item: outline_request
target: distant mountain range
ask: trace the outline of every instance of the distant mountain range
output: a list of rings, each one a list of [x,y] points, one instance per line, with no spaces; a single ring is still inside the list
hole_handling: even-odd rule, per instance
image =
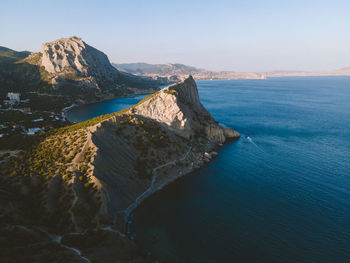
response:
[[[120,64],[112,63],[113,66],[122,71],[124,71],[137,75],[150,75],[155,74],[159,76],[180,75],[189,74],[193,74],[197,72],[201,71],[201,69],[181,64],[156,64],[138,63],[134,63]]]
[[[71,102],[91,102],[123,96],[130,96],[134,94],[149,93],[155,91],[159,86],[183,80],[192,75],[195,80],[214,79],[263,79],[271,77],[296,76],[350,75],[350,67],[327,72],[278,71],[263,73],[256,73],[252,72],[240,73],[229,71],[211,71],[181,64],[151,64],[143,63],[111,64],[107,56],[102,52],[84,42],[81,38],[73,36],[68,38],[61,38],[54,41],[42,44],[40,52],[34,53],[26,51],[18,52],[5,47],[0,47],[0,97],[4,97],[7,91],[13,92],[43,94],[62,96]]]
[[[192,75],[196,80],[213,79],[261,79],[265,78],[265,73],[239,73],[228,71],[211,71],[181,64],[155,64],[139,63],[117,64],[113,63],[111,64],[120,71],[126,72],[140,76],[148,76],[154,78],[160,77],[161,78],[167,78],[171,81],[181,80],[185,79],[188,75]]]
[[[136,63],[118,64],[112,63],[112,65],[121,71],[141,76],[148,76],[154,78],[160,77],[163,78],[167,78],[170,80],[180,80],[185,79],[188,75],[192,75],[196,80],[215,79],[263,79],[271,77],[283,77],[288,76],[292,77],[297,76],[329,76],[350,75],[350,67],[332,71],[320,72],[296,71],[275,71],[263,73],[246,72],[242,73],[227,71],[211,71],[181,64],[158,64]]]

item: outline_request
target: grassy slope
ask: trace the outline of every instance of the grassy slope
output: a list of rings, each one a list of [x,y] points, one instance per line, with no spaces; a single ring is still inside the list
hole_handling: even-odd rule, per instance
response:
[[[26,57],[31,53],[27,51],[18,52],[5,47],[0,46],[0,63],[13,63],[20,60],[25,58]]]
[[[97,124],[114,116],[120,116],[124,119],[128,120],[131,116],[127,112],[135,106],[148,100],[160,91],[148,96],[137,104],[121,111],[109,114],[99,116],[89,120],[72,125],[53,130],[44,134],[37,135],[30,137],[32,145],[28,147],[26,151],[20,156],[16,158],[11,158],[8,162],[4,163],[0,167],[1,175],[19,180],[24,177],[31,176],[29,177],[37,176],[48,179],[60,174],[64,181],[69,181],[73,178],[73,174],[69,168],[72,162],[79,154],[83,154],[82,162],[79,165],[81,181],[88,185],[91,181],[87,176],[89,172],[88,164],[93,153],[88,149],[83,148],[87,141],[88,128]]]
[[[178,159],[184,152],[175,152],[175,148],[178,144],[179,139],[169,137],[156,122],[140,119],[129,113],[132,108],[152,98],[163,90],[150,95],[135,105],[121,111],[100,116],[84,122],[54,130],[42,135],[35,136],[36,140],[30,149],[21,155],[12,158],[6,166],[0,167],[0,203],[2,198],[1,191],[16,197],[12,204],[8,202],[3,205],[5,211],[10,204],[11,212],[0,218],[0,222],[10,225],[26,225],[47,226],[50,232],[65,233],[75,231],[74,221],[71,217],[70,211],[82,229],[94,228],[99,223],[95,216],[101,206],[101,199],[100,190],[97,185],[92,172],[94,168],[92,164],[96,151],[89,142],[91,137],[89,130],[95,125],[114,116],[116,125],[112,127],[109,122],[105,123],[104,130],[110,126],[114,134],[136,149],[138,156],[151,158],[155,153],[153,160],[160,161],[152,164],[152,160],[143,160],[138,157],[135,163],[135,167],[141,177],[132,179],[139,180],[150,179],[149,174],[143,174],[147,167],[147,163],[151,163],[151,168],[170,159]],[[121,253],[125,253],[130,245],[112,245],[120,249]],[[86,251],[87,253],[99,245],[93,244],[91,249]],[[78,202],[73,201],[78,194]],[[132,139],[125,139],[126,135]],[[169,152],[170,146],[174,148]],[[80,247],[74,243],[74,247]],[[59,251],[60,256],[64,255]]]

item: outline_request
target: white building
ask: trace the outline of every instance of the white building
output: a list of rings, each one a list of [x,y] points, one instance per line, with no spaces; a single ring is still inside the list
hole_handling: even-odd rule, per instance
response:
[[[9,99],[11,104],[18,103],[20,102],[20,93],[17,93],[9,92],[8,91],[7,96]]]
[[[27,132],[27,135],[33,135],[38,132],[42,132],[44,130],[40,128],[29,128]]]

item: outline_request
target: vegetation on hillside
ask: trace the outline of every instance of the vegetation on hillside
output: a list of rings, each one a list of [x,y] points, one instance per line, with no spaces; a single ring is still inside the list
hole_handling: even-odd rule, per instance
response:
[[[52,130],[43,134],[36,135],[31,137],[31,144],[23,151],[15,156],[3,156],[0,162],[1,180],[4,180],[4,187],[9,185],[15,187],[28,186],[31,202],[36,202],[37,210],[34,215],[36,219],[40,214],[40,223],[55,227],[59,231],[74,231],[78,228],[84,229],[97,226],[97,215],[102,203],[102,195],[99,181],[94,174],[94,163],[97,149],[91,137],[93,133],[90,132],[94,125],[105,125],[105,127],[114,127],[117,138],[124,140],[131,148],[135,157],[132,164],[136,175],[141,180],[152,178],[154,168],[175,157],[184,154],[174,143],[174,135],[170,135],[167,129],[155,121],[135,114],[132,108],[151,99],[162,90],[148,96],[137,104],[121,111],[104,115],[82,122]],[[170,90],[170,94],[176,94]]]
[[[9,49],[5,47],[0,46],[0,63],[13,63],[22,59],[26,57],[31,53],[27,51],[20,52]]]
[[[32,94],[61,96],[69,102],[90,102],[112,97],[128,96],[138,92],[137,90],[151,89],[150,91],[157,89],[161,83],[151,79],[143,78],[119,72],[110,65],[111,71],[107,76],[101,76],[89,68],[94,66],[89,64],[86,69],[89,74],[83,76],[72,67],[68,67],[57,73],[49,73],[41,64],[42,53],[18,52],[0,46],[0,97],[4,97],[7,92],[18,92],[24,95]],[[49,104],[45,110],[51,110]]]

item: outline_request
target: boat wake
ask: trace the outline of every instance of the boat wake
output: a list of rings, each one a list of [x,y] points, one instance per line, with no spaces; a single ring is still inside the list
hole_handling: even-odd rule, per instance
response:
[[[254,142],[251,137],[248,136],[246,137],[249,142],[251,143],[257,148],[261,151],[265,153],[265,151]]]

